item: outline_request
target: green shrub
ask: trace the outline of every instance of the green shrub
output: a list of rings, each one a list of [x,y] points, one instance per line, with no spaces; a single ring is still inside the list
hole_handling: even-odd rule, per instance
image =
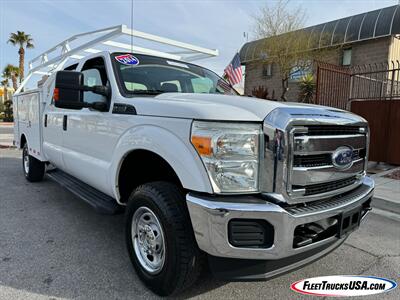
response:
[[[314,81],[314,77],[312,74],[308,74],[304,76],[300,79],[299,86],[299,91],[300,89],[299,96],[299,102],[308,103],[313,103],[313,100],[315,92],[316,85]]]
[[[4,115],[5,113],[4,120],[6,122],[13,122],[13,114],[12,101],[10,100],[6,100],[4,104],[5,109],[4,110]]]

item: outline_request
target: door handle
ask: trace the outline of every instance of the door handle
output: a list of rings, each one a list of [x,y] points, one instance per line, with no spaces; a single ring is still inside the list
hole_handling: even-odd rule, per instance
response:
[[[47,127],[48,117],[47,113],[46,115],[45,113],[44,120],[44,127]]]
[[[29,119],[28,124],[28,126],[26,127],[30,128],[31,126],[31,121]]]
[[[66,131],[67,129],[67,115],[64,115],[63,118],[63,130]]]

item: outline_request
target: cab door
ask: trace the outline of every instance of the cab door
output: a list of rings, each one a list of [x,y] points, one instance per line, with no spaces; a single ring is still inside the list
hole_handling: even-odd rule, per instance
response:
[[[111,188],[108,181],[108,173],[114,146],[117,140],[117,136],[112,131],[113,126],[111,123],[110,100],[104,96],[90,92],[84,92],[84,102],[92,103],[95,102],[103,102],[107,103],[108,111],[103,112],[89,108],[85,108],[78,110],[69,110],[66,113],[66,124],[63,134],[63,145],[64,149],[63,154],[64,168],[70,174],[90,185],[107,194],[112,195]],[[89,86],[102,85],[110,85],[108,78],[108,73],[105,57],[101,56],[86,60],[79,68],[84,76],[84,84]]]

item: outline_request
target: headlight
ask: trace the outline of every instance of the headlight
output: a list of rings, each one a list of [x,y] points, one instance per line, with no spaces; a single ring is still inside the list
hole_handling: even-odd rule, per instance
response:
[[[191,141],[203,161],[214,189],[215,193],[233,193],[254,192],[258,191],[259,148],[259,142],[261,130],[261,125],[248,123],[230,123],[216,122],[194,121],[192,126]]]

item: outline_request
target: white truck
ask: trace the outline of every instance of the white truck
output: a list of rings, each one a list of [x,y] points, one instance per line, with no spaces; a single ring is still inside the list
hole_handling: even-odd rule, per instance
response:
[[[23,171],[27,180],[34,182],[42,180],[45,174],[61,184],[101,212],[111,214],[124,211],[126,217],[125,234],[129,257],[140,278],[151,290],[160,295],[177,294],[195,281],[203,265],[207,264],[215,277],[232,280],[263,280],[291,271],[319,259],[339,246],[359,225],[370,209],[374,183],[366,174],[369,136],[367,121],[346,111],[321,106],[275,102],[240,96],[222,79],[211,71],[188,62],[201,58],[218,55],[217,51],[191,45],[129,29],[124,25],[72,37],[43,54],[31,63],[29,76],[14,97],[15,143],[22,151]],[[164,45],[162,52],[118,41],[123,35]],[[45,75],[38,88],[27,90],[28,82],[36,75]],[[85,37],[84,44],[72,47],[69,42]],[[49,54],[61,48],[61,54],[52,58]],[[166,47],[179,48],[173,51]]]

